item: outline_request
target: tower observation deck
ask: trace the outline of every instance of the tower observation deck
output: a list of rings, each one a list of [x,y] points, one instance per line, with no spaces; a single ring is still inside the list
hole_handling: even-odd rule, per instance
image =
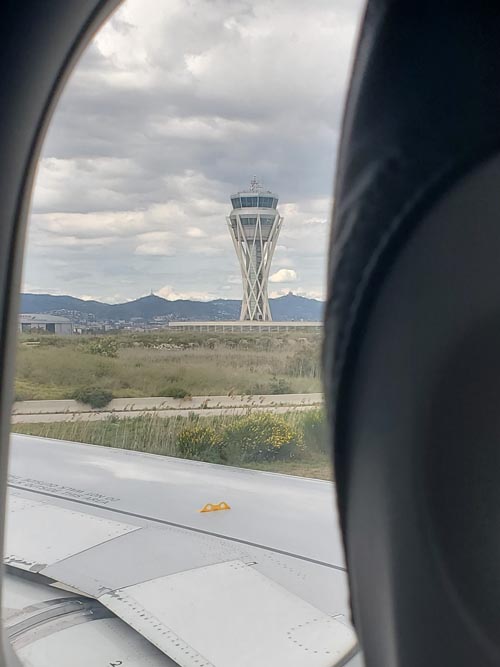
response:
[[[243,293],[240,320],[261,321],[272,321],[268,298],[268,281],[272,258],[283,220],[277,209],[278,196],[269,191],[264,190],[254,177],[249,190],[231,195],[232,210],[227,221],[240,266],[243,284]]]

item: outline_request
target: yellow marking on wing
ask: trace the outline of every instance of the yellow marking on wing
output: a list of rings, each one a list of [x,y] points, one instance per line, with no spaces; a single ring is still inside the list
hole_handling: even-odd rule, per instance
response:
[[[228,510],[232,508],[225,502],[223,501],[217,504],[209,503],[207,503],[200,511],[199,509],[200,513],[209,512],[219,511],[224,510]]]

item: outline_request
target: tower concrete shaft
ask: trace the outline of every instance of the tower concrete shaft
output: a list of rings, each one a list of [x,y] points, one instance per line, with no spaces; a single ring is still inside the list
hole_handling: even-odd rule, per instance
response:
[[[272,321],[268,297],[268,282],[272,258],[283,221],[277,209],[278,196],[268,191],[264,191],[254,178],[249,191],[236,193],[231,198],[233,208],[227,219],[228,225],[240,266],[243,284],[243,293],[240,320]]]

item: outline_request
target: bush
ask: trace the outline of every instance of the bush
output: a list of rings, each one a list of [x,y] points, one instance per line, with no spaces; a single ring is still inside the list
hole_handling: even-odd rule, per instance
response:
[[[194,425],[185,427],[179,432],[176,443],[178,454],[185,458],[208,461],[220,461],[220,447],[221,445],[220,438],[213,427],[207,426]]]
[[[301,418],[304,442],[306,447],[320,452],[329,453],[328,430],[325,413],[321,407],[304,412],[301,416]]]
[[[225,428],[222,434],[222,447],[221,454],[224,459],[231,463],[245,463],[251,461],[268,461],[283,458],[294,458],[303,448],[302,439],[300,433],[288,423],[282,416],[271,413],[254,413],[235,420]]]
[[[109,404],[109,402],[114,398],[112,392],[106,389],[95,387],[78,388],[71,396],[73,399],[85,404],[89,405],[93,408],[102,408]]]
[[[249,387],[244,390],[244,395],[254,396],[265,395],[268,393],[268,386],[261,384],[257,383]]]
[[[293,393],[293,389],[290,383],[285,378],[278,378],[274,376],[268,384],[257,383],[243,390],[244,395],[256,396],[261,395],[269,395],[288,394]]]
[[[271,380],[269,387],[269,393],[274,395],[283,394],[288,394],[293,393],[291,384],[283,378],[279,378],[273,377]]]
[[[86,349],[89,353],[110,358],[116,358],[118,355],[118,345],[115,339],[109,338],[99,338],[94,340],[89,343]]]
[[[190,392],[183,388],[173,385],[164,388],[159,392],[159,396],[164,397],[170,397],[180,399],[185,398],[190,396]]]

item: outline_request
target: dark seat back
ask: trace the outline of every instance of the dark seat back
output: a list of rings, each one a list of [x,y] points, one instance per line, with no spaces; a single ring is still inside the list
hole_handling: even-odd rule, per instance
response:
[[[340,511],[350,579],[353,615],[368,667],[500,665],[500,156],[500,8],[491,3],[374,2],[369,3],[355,65],[344,125],[337,180],[325,348],[327,403],[334,430],[334,447]]]

